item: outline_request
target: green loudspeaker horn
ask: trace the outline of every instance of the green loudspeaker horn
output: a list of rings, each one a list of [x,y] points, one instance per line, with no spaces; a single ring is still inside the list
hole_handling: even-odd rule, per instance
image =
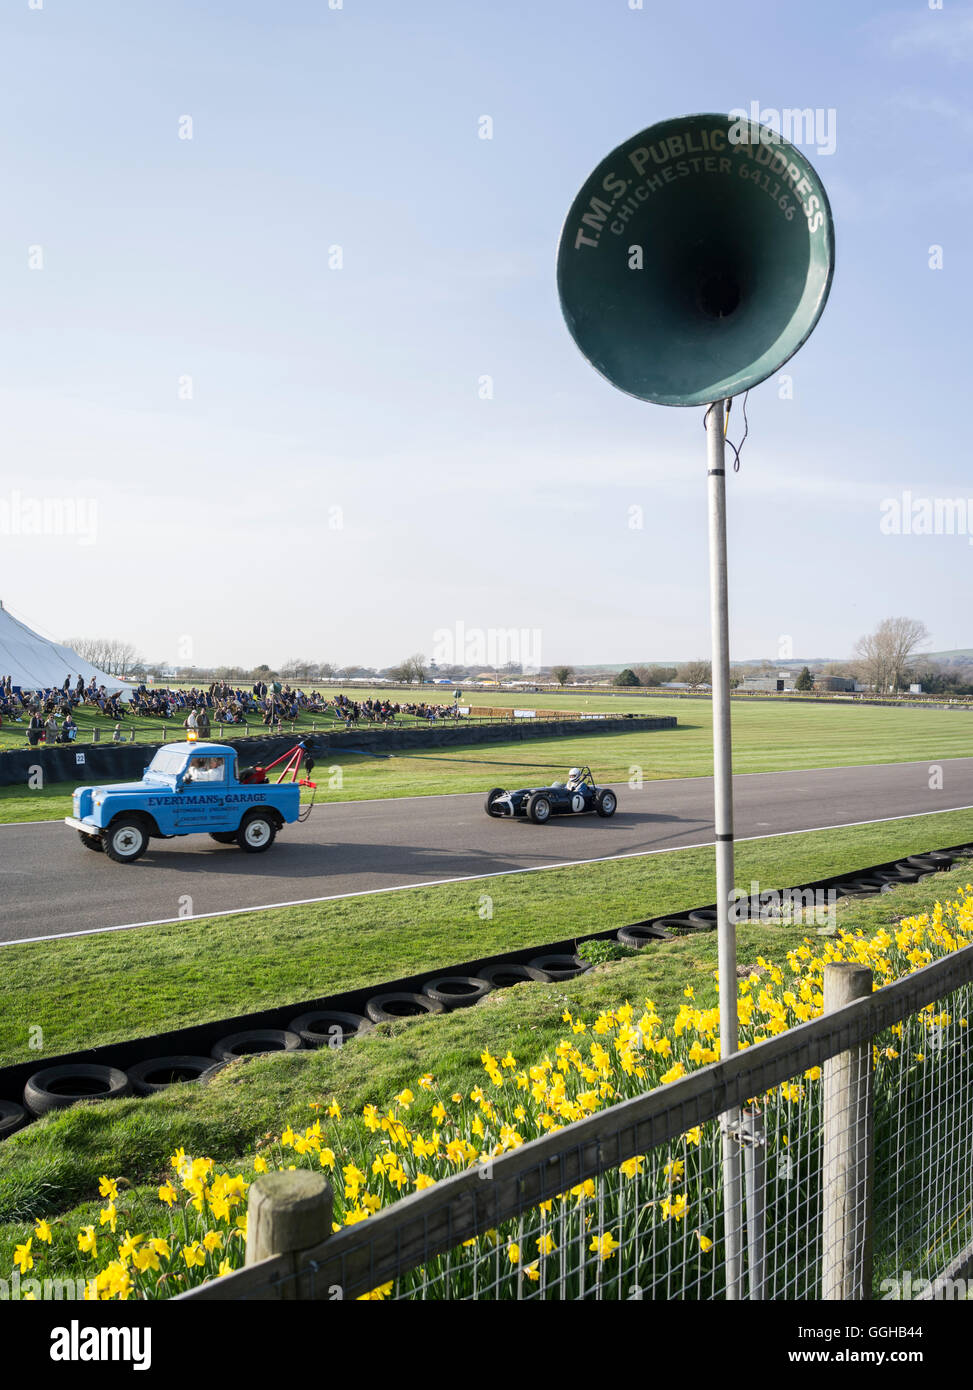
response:
[[[560,240],[557,267],[559,298],[568,327],[583,355],[616,387],[642,400],[673,406],[701,405],[737,395],[767,378],[798,350],[815,326],[828,297],[834,269],[834,231],[829,203],[820,179],[804,155],[766,126],[725,115],[695,115],[661,122],[620,145],[591,174],[571,206]]]

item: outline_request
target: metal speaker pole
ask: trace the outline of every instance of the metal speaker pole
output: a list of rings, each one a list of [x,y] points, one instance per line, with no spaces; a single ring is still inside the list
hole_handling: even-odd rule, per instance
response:
[[[648,128],[613,150],[588,177],[568,212],[557,254],[557,283],[564,320],[582,354],[613,386],[640,400],[670,406],[706,406],[714,752],[714,797],[722,1056],[730,1056],[738,1047],[735,922],[730,909],[734,877],[724,436],[725,402],[768,378],[801,347],[817,323],[829,295],[834,269],[834,231],[829,202],[820,178],[803,154],[765,125],[711,113],[671,119]],[[743,1194],[740,1114],[723,1115],[724,1236],[727,1299],[743,1297]]]

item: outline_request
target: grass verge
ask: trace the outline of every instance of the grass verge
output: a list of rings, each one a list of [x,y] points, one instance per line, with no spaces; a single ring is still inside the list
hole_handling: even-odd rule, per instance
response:
[[[708,903],[716,896],[713,851],[705,846],[634,858],[326,902],[49,942],[0,947],[0,1065],[64,1053],[368,986],[482,957],[530,947]],[[973,813],[961,811],[865,826],[820,831],[739,843],[736,855],[737,885],[782,888],[973,837]],[[37,1028],[42,1030],[43,1054],[36,1049]]]
[[[487,1048],[497,1057],[509,1050],[526,1066],[552,1051],[565,1030],[561,1015],[565,1007],[590,1020],[602,1009],[651,996],[663,1020],[671,1020],[691,983],[701,1008],[715,1004],[716,933],[653,945],[632,958],[604,964],[584,976],[558,985],[526,985],[495,993],[477,1007],[441,1017],[384,1027],[342,1049],[240,1060],[204,1087],[184,1085],[152,1098],[81,1105],[38,1122],[5,1142],[0,1180],[0,1268],[8,1268],[14,1245],[27,1238],[32,1220],[64,1218],[70,1229],[98,1220],[97,1186],[100,1175],[122,1176],[129,1187],[150,1195],[167,1172],[168,1155],[180,1146],[193,1155],[203,1154],[252,1176],[254,1143],[289,1124],[310,1124],[312,1107],[336,1097],[345,1115],[358,1115],[366,1102],[388,1107],[394,1094],[409,1085],[417,1096],[411,1117],[419,1127],[429,1121],[433,1098],[416,1085],[420,1074],[433,1072],[442,1091],[465,1091],[482,1081],[481,1053]],[[901,886],[888,895],[865,901],[842,900],[838,908],[838,926],[871,934],[879,928],[958,896],[968,884],[972,869],[968,863],[931,882]],[[808,932],[801,928],[747,924],[738,929],[738,960],[751,966],[760,954],[777,960]]]

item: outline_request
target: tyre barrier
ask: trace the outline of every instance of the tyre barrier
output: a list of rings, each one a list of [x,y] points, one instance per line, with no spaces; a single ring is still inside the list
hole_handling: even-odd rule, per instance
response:
[[[492,990],[504,989],[520,983],[529,982],[550,982],[550,977],[547,973],[533,966],[511,961],[487,966],[479,971],[479,977],[491,985]]]
[[[858,878],[834,886],[839,897],[866,898],[889,890],[891,885],[874,879]]]
[[[558,981],[572,978],[591,969],[591,964],[583,961],[574,953],[563,952],[540,955],[530,960],[530,966],[547,974],[550,981]]]
[[[0,1139],[5,1138],[27,1123],[29,1117],[23,1106],[15,1103],[0,1100]]]
[[[909,865],[922,870],[932,869],[936,871],[948,869],[954,861],[955,856],[945,852],[932,851],[923,855],[909,856],[906,861]]]
[[[693,926],[705,930],[715,930],[718,924],[718,909],[713,906],[694,910],[688,914],[688,922]]]
[[[221,1062],[228,1062],[246,1055],[260,1055],[269,1053],[298,1051],[302,1049],[302,1040],[297,1033],[286,1029],[250,1029],[228,1035],[218,1040],[212,1048],[212,1057]]]
[[[113,1099],[128,1095],[131,1089],[127,1073],[115,1067],[101,1064],[70,1063],[50,1066],[33,1074],[27,1082],[24,1091],[24,1104],[34,1116],[41,1116],[53,1110],[66,1108],[79,1100]]]
[[[375,992],[365,989],[307,1002],[304,1012],[288,1020],[292,1005],[112,1045],[111,1052],[125,1067],[91,1060],[109,1048],[63,1056],[36,1072],[25,1062],[0,1069],[0,1096],[18,1095],[18,1101],[0,1098],[0,1142],[34,1118],[83,1100],[149,1095],[183,1081],[205,1082],[239,1056],[339,1045],[371,1031],[374,1024],[437,1014],[474,1004],[493,991],[532,981],[548,983],[572,978],[593,968],[575,954],[580,938],[552,943],[538,955],[536,946],[489,959],[463,963],[428,980],[420,976],[387,983]],[[915,883],[973,858],[972,842],[821,879],[790,890],[833,889],[841,895],[869,897],[892,890],[900,883]],[[616,941],[639,949],[678,936],[714,930],[717,909],[709,906],[590,934],[590,940]],[[281,1026],[258,1027],[260,1021]],[[219,1036],[228,1026],[235,1030]]]
[[[493,990],[492,984],[483,978],[464,975],[446,975],[437,977],[423,986],[423,993],[435,1001],[439,1002],[448,1011],[473,1006]]]
[[[691,921],[689,914],[683,916],[658,919],[654,924],[663,934],[664,940],[703,932],[715,929],[715,922],[706,924]]]
[[[918,881],[920,877],[920,871],[913,867],[894,865],[890,868],[873,871],[872,877],[880,882],[888,882],[894,886],[899,883],[913,883]]]
[[[668,933],[657,922],[648,924],[636,924],[620,928],[616,934],[616,938],[620,944],[635,948],[640,949],[654,942],[669,939]]]
[[[429,995],[404,991],[391,991],[374,996],[368,1002],[366,1009],[368,1017],[374,1022],[397,1022],[405,1018],[446,1012],[444,1005]]]
[[[132,1065],[128,1070],[128,1076],[134,1095],[145,1096],[166,1090],[169,1086],[183,1082],[200,1080],[206,1074],[216,1070],[212,1056],[175,1055],[152,1059]]]
[[[315,1049],[324,1046],[342,1046],[354,1037],[372,1031],[373,1026],[363,1015],[337,1010],[318,1010],[302,1014],[290,1022],[287,1028],[299,1036],[305,1048]]]

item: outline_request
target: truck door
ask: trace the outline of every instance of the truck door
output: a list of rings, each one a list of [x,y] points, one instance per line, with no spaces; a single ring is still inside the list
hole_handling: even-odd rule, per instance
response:
[[[176,822],[180,831],[224,829],[227,780],[226,758],[222,756],[199,756],[191,758],[183,780],[183,788],[177,805]]]

